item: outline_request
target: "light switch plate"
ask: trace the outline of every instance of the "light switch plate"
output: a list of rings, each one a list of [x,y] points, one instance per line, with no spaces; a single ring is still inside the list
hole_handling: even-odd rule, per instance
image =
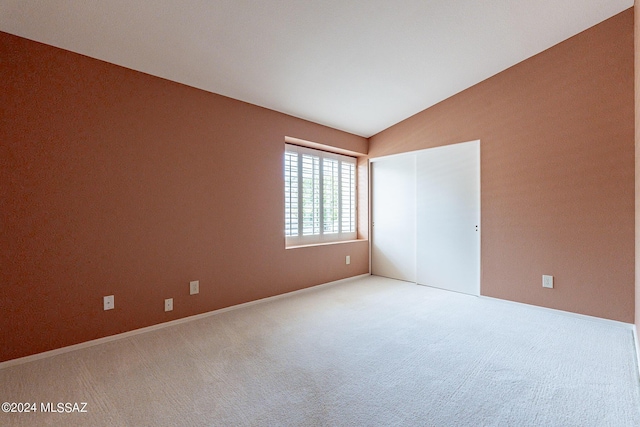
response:
[[[199,281],[191,281],[190,284],[190,295],[198,294],[199,292]]]
[[[114,309],[114,295],[109,295],[111,296],[104,296],[103,299],[104,310],[109,310]]]

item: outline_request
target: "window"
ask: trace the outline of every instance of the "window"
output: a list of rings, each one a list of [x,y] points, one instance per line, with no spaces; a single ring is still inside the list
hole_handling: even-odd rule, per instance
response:
[[[285,233],[287,246],[356,239],[356,158],[293,145],[285,144],[284,166],[285,188]]]

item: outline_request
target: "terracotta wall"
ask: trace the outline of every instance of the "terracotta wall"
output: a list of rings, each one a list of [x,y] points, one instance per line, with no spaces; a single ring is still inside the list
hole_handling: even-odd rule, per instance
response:
[[[481,291],[484,295],[628,322],[634,322],[634,44],[633,9],[622,13],[370,138],[369,156],[375,157],[477,139],[481,139],[481,269]],[[555,290],[542,289],[542,274],[555,276]]]
[[[635,165],[636,171],[640,171],[640,69],[640,14],[634,14],[634,34],[635,82]],[[640,329],[640,173],[636,173],[635,178],[635,246],[636,250],[635,255],[635,324],[637,329]],[[634,9],[640,4],[640,0],[634,0]]]
[[[40,352],[368,272],[368,241],[285,250],[282,161],[285,135],[366,153],[368,140],[264,109],[0,32],[0,295],[0,361]],[[115,310],[103,311],[103,296],[115,294]],[[189,296],[189,280],[200,280],[200,295]],[[163,312],[163,299],[174,298],[174,312]],[[345,255],[351,255],[351,265],[345,265]]]

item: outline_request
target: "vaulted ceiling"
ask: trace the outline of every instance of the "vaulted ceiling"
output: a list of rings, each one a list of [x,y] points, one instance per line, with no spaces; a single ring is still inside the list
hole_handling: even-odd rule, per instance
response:
[[[0,30],[154,75],[368,137],[584,30],[632,6],[634,0],[393,0],[106,0],[0,0]]]

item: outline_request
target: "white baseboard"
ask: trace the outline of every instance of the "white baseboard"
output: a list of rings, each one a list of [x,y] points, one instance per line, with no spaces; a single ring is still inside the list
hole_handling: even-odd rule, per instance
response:
[[[488,299],[505,303],[529,307],[535,309],[563,315],[606,324],[622,327],[626,329],[633,330],[635,326],[634,324],[603,318],[587,315],[567,311],[528,304],[519,302],[496,298],[481,295],[480,298]]]
[[[355,280],[363,277],[370,276],[370,273],[363,274],[294,291],[261,299],[224,308],[178,319],[118,334],[92,340],[69,346],[6,361],[0,363],[0,369],[22,364],[37,360],[46,358],[102,344],[145,333],[188,322],[208,317],[214,315],[238,309],[303,293]]]

